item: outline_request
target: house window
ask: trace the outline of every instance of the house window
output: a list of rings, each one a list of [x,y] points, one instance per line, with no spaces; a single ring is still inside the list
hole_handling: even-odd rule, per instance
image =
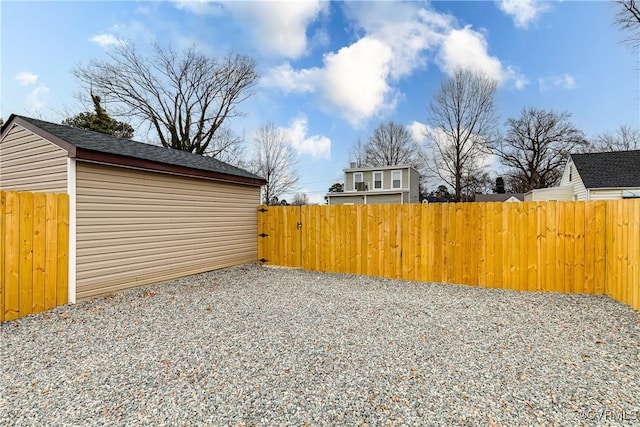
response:
[[[382,189],[382,176],[383,176],[382,172],[375,172],[373,173],[374,181],[374,189]]]
[[[402,171],[398,170],[395,170],[391,172],[392,184],[392,188],[402,188]]]
[[[572,166],[570,166],[569,169],[569,182],[573,181],[572,180]]]
[[[362,191],[363,189],[364,184],[363,177],[363,173],[361,172],[356,172],[358,173],[354,173],[354,185],[353,189],[357,191],[359,190]]]

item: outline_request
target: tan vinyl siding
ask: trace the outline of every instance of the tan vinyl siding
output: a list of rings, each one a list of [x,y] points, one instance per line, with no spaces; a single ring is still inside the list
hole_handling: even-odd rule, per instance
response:
[[[255,261],[257,256],[257,217],[256,208],[259,202],[259,187],[246,186],[82,162],[77,162],[77,298],[84,298],[128,288],[161,282],[182,276]]]
[[[67,193],[67,152],[55,145],[19,126],[14,126],[0,142],[0,188],[6,190]]]

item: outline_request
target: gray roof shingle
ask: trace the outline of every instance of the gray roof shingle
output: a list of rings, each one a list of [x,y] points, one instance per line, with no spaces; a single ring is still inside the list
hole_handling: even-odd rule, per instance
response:
[[[257,180],[263,180],[263,178],[247,171],[210,157],[195,154],[187,152],[120,138],[114,136],[52,123],[23,116],[15,115],[15,116],[48,133],[80,149],[121,156],[204,171]],[[11,117],[7,123],[11,122]]]
[[[624,151],[580,154],[572,154],[571,158],[586,188],[617,188],[640,187],[640,150],[632,150],[630,151]]]
[[[500,194],[475,194],[475,202],[503,202],[507,200],[512,197],[514,197],[520,201],[524,201],[525,193],[504,193]]]

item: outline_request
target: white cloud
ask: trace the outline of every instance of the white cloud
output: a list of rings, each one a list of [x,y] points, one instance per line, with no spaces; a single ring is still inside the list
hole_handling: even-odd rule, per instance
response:
[[[379,110],[392,107],[394,101],[390,99],[391,89],[387,80],[391,69],[392,53],[389,46],[373,38],[364,37],[350,46],[342,48],[336,53],[331,53],[325,56],[324,60],[325,66],[322,84],[322,93],[329,103],[339,109],[352,125],[356,125],[363,120],[376,114]]]
[[[103,47],[115,45],[122,45],[123,41],[115,36],[108,34],[100,34],[92,36],[89,40]]]
[[[522,28],[526,28],[533,22],[543,13],[549,8],[548,3],[540,0],[500,0],[497,2],[499,8],[505,13],[512,17],[516,26]]]
[[[392,91],[387,81],[390,72],[392,53],[387,45],[375,39],[364,37],[353,44],[341,49],[336,53],[326,54],[323,59],[324,68],[318,67],[296,71],[288,63],[270,70],[262,81],[263,85],[276,87],[295,92],[312,92],[318,94],[329,109],[336,109],[354,126],[384,109],[393,107]]]
[[[483,74],[498,81],[503,86],[507,84],[512,85],[518,90],[522,90],[530,81],[514,67],[510,66],[504,67],[500,60],[488,53],[488,44],[484,36],[468,26],[458,30],[451,30],[443,42],[438,57],[441,68],[451,75],[458,68],[466,69]]]
[[[293,69],[290,64],[286,62],[267,71],[261,79],[261,83],[266,86],[277,87],[287,92],[298,92],[305,93],[314,92],[322,70],[318,68],[314,68],[297,70]]]
[[[501,62],[495,57],[489,55],[488,50],[488,44],[484,36],[480,33],[472,30],[470,26],[466,26],[459,30],[451,30],[444,40],[439,54],[439,58],[441,66],[445,71],[451,75],[458,68],[467,69],[484,74],[499,81],[504,79],[504,71]]]
[[[44,102],[42,98],[50,91],[48,87],[42,84],[31,91],[27,97],[26,103],[28,108],[32,110],[40,110],[44,106]]]
[[[512,81],[514,86],[517,90],[521,90],[525,88],[525,86],[529,84],[529,79],[524,75],[520,73],[512,66],[508,66],[505,73],[506,79]]]
[[[374,38],[386,44],[392,52],[391,71],[391,76],[395,79],[408,75],[418,68],[424,68],[427,64],[426,52],[440,44],[446,33],[452,28],[453,18],[447,15],[437,13],[409,3],[385,2],[351,2],[345,4],[345,10],[347,14],[354,22],[358,29],[364,31],[367,36]]]
[[[429,130],[429,126],[425,124],[415,121],[413,121],[408,127],[409,130],[413,138],[416,143],[421,145],[426,141],[427,137],[427,131]]]
[[[203,15],[209,14],[210,15],[217,15],[223,12],[223,6],[219,3],[207,0],[175,0],[175,4],[178,9],[184,10],[198,14]]]
[[[26,86],[30,85],[35,84],[39,76],[35,74],[30,72],[20,72],[15,76],[15,80],[19,82],[17,83],[22,86]]]
[[[442,41],[442,33],[450,24],[451,18],[420,8],[413,4],[378,2],[365,3],[353,2],[343,4],[346,13],[358,30],[365,34],[352,44],[324,55],[323,66],[296,70],[288,62],[268,71],[262,81],[267,86],[277,87],[289,92],[314,93],[320,98],[326,110],[337,112],[354,126],[358,126],[367,119],[394,108],[397,94],[392,85],[399,78],[409,75],[418,68],[426,66],[426,51]]]
[[[307,27],[322,13],[328,10],[328,2],[320,0],[276,1],[240,1],[214,2],[206,0],[178,0],[174,2],[177,8],[199,14],[207,14],[218,15],[227,11],[239,19],[252,34],[255,46],[266,55],[274,55],[284,58],[298,58],[306,53],[309,42],[307,35]],[[318,34],[318,41],[322,42],[323,34]]]
[[[331,140],[324,136],[319,135],[307,136],[308,126],[307,117],[303,115],[293,120],[288,128],[282,128],[289,136],[290,144],[299,156],[305,154],[307,154],[314,158],[324,158],[329,159],[331,151]]]
[[[358,126],[368,119],[394,109],[399,93],[396,88],[396,82],[427,66],[430,54],[436,56],[438,66],[450,75],[458,67],[484,73],[504,84],[509,81],[517,89],[523,89],[528,83],[528,79],[513,67],[505,67],[499,59],[489,54],[487,41],[483,35],[467,26],[461,29],[455,29],[455,19],[451,16],[434,12],[415,3],[377,2],[348,2],[343,4],[346,16],[350,19],[359,38],[352,44],[324,55],[322,66],[296,69],[286,62],[267,71],[262,80],[263,85],[293,92],[315,94],[321,101],[326,111],[343,116],[352,126]]]
[[[562,75],[558,75],[542,78],[539,79],[539,88],[541,92],[545,92],[554,89],[564,89],[568,90],[576,88],[576,84],[575,79],[572,75],[568,74],[564,74]]]

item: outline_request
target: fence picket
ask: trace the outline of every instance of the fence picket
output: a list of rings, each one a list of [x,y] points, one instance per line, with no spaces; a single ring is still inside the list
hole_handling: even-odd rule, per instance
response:
[[[19,224],[20,230],[20,243],[19,254],[20,258],[19,265],[19,278],[18,282],[19,294],[19,313],[31,313],[33,304],[33,235],[34,231],[33,227],[34,197],[34,193],[24,192],[19,193],[19,214],[20,220]]]
[[[6,192],[0,192],[0,281],[3,285],[5,282],[5,261],[6,253],[5,249],[7,233],[5,225],[6,225],[5,209],[6,203]],[[0,284],[0,322],[4,322],[5,318],[5,286]]]

